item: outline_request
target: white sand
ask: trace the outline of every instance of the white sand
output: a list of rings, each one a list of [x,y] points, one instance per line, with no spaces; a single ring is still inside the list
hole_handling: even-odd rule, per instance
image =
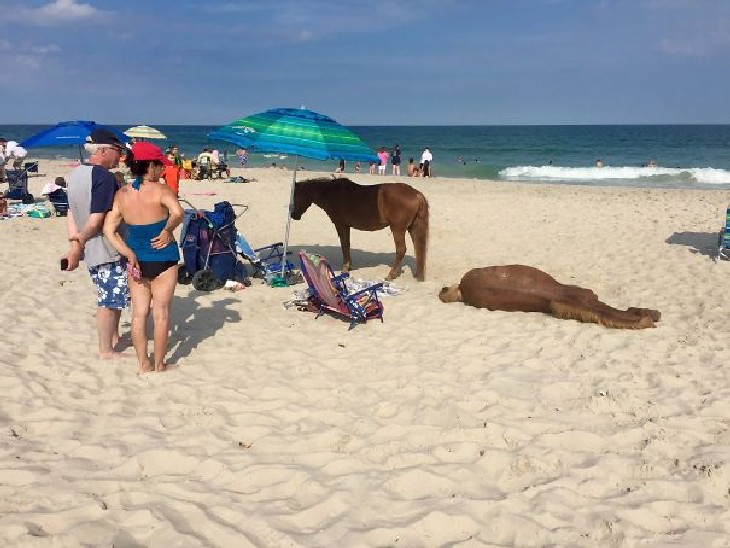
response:
[[[730,535],[730,404],[727,287],[730,265],[709,259],[730,192],[538,186],[463,180],[401,178],[425,192],[431,207],[431,234],[426,283],[414,282],[411,241],[404,274],[396,282],[408,292],[385,300],[385,323],[369,322],[350,331],[342,320],[282,308],[294,289],[273,289],[259,284],[240,292],[199,293],[187,285],[177,288],[169,360],[180,364],[177,370],[137,377],[135,359],[106,363],[95,358],[94,295],[86,272],[61,273],[57,263],[66,246],[64,218],[0,221],[0,390],[0,546],[545,546],[727,546]],[[663,313],[657,329],[625,332],[536,314],[494,312],[438,302],[437,292],[472,267],[512,263],[534,265],[564,282],[590,287],[610,305],[654,307]],[[259,180],[249,184],[182,182],[182,194],[203,209],[224,198],[251,206],[236,224],[255,246],[282,239],[291,172],[253,168],[245,173]],[[313,208],[292,225],[291,247],[325,254],[337,269],[342,262],[335,230],[321,210]],[[385,275],[394,250],[389,231],[353,233],[354,276],[374,281]],[[42,161],[44,176],[30,180],[33,193],[68,168]],[[394,180],[358,174],[357,182],[374,183]]]

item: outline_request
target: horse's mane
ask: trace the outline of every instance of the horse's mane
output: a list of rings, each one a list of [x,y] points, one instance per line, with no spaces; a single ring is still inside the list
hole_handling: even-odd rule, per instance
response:
[[[343,177],[337,178],[317,177],[319,178],[305,179],[307,180],[298,181],[297,184],[299,184],[314,187],[318,187],[326,185],[330,186],[334,184],[357,184],[349,179]]]

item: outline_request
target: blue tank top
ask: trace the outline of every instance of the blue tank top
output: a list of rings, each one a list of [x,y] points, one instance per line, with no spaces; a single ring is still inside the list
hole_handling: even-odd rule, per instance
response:
[[[179,260],[179,252],[177,246],[174,241],[161,249],[153,249],[149,240],[158,236],[167,222],[167,218],[154,223],[142,225],[127,225],[127,231],[126,242],[141,262],[156,261],[175,261]]]

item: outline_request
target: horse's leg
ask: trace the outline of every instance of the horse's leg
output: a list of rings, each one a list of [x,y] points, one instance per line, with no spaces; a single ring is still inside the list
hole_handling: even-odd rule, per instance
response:
[[[340,241],[343,259],[342,272],[349,272],[351,268],[350,241],[350,226],[344,226],[336,225],[336,228]]]
[[[416,270],[414,275],[418,281],[425,281],[425,266],[427,247],[427,233],[424,235],[423,227],[417,226],[415,224],[408,229],[414,246],[414,250],[416,261]]]
[[[417,280],[424,281],[429,228],[429,212],[428,203],[423,195],[419,195],[419,208],[413,221],[408,229],[411,235],[414,246],[414,250],[416,261],[416,269],[415,276]]]
[[[396,253],[395,258],[390,271],[385,280],[392,280],[396,278],[400,275],[401,264],[406,252],[406,247],[405,236],[406,230],[404,227],[398,228],[391,226],[391,230],[393,235]]]

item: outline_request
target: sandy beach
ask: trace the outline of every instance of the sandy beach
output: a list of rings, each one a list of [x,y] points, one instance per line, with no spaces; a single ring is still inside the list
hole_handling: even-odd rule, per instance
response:
[[[727,546],[730,535],[730,406],[727,284],[730,264],[710,260],[730,192],[516,184],[472,180],[400,178],[424,192],[430,203],[430,241],[425,283],[413,279],[414,258],[410,239],[403,273],[395,283],[404,293],[385,297],[385,318],[349,330],[346,321],[282,307],[302,285],[273,289],[256,281],[244,291],[204,293],[178,285],[174,302],[169,360],[179,367],[166,373],[136,376],[136,360],[101,361],[96,358],[95,298],[87,272],[61,273],[57,261],[67,248],[64,218],[0,220],[0,326],[0,384],[3,394],[0,453],[0,544],[4,546],[272,546],[425,546]],[[438,291],[473,267],[520,263],[540,268],[562,282],[592,288],[608,305],[651,307],[663,313],[657,329],[623,331],[538,314],[492,312],[437,300]],[[203,210],[222,200],[249,205],[236,225],[255,247],[283,239],[292,171],[263,168],[232,172],[257,180],[246,184],[181,181],[181,196]],[[394,252],[390,231],[352,232],[353,278],[376,281],[385,277]],[[291,226],[291,247],[325,255],[337,270],[343,264],[335,228],[315,206]],[[29,180],[32,194],[70,167],[41,160],[41,176]],[[394,182],[396,178],[350,174],[360,184]],[[129,312],[122,313],[123,332],[129,332]]]

